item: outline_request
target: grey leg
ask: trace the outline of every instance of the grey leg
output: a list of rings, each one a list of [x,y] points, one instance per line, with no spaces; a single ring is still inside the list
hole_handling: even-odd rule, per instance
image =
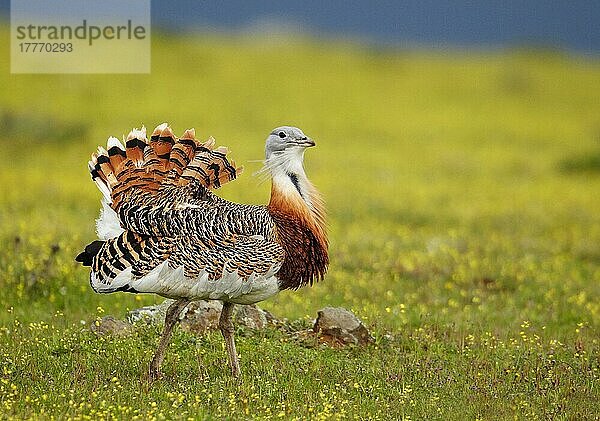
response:
[[[229,365],[230,365],[233,377],[238,377],[241,373],[234,340],[234,329],[232,321],[232,315],[234,304],[230,303],[224,302],[222,312],[219,321],[219,327],[224,338],[229,360]]]
[[[182,299],[176,301],[169,306],[166,312],[164,328],[158,347],[150,364],[149,371],[149,377],[151,381],[160,377],[160,367],[164,359],[165,352],[169,344],[174,326],[179,322],[179,317],[184,308],[192,301],[188,299]]]

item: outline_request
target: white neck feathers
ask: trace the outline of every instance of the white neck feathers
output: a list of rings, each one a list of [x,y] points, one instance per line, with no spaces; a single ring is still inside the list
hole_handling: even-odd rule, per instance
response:
[[[272,182],[271,198],[269,207],[294,216],[303,220],[314,230],[318,237],[323,239],[323,243],[326,244],[325,210],[323,202],[319,193],[307,177],[303,167],[303,161],[304,149],[297,148],[273,153],[266,159],[264,170],[271,172]]]
[[[272,153],[265,161],[265,170],[268,170],[271,175],[273,187],[278,193],[295,202],[297,199],[301,199],[309,209],[314,210],[312,195],[314,188],[307,177],[303,165],[304,148],[291,148],[281,151]]]

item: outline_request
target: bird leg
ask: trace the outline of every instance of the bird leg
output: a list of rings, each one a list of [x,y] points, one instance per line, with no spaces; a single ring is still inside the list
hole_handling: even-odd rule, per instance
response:
[[[181,299],[172,303],[168,308],[166,312],[163,332],[157,349],[151,362],[149,368],[149,376],[151,381],[156,380],[160,375],[160,367],[164,359],[166,350],[169,344],[172,334],[172,330],[179,320],[179,317],[184,308],[192,301],[188,299]]]
[[[232,315],[234,303],[224,302],[219,321],[219,327],[224,338],[229,360],[229,365],[230,365],[233,377],[237,378],[241,373],[234,340],[234,327],[232,321]]]

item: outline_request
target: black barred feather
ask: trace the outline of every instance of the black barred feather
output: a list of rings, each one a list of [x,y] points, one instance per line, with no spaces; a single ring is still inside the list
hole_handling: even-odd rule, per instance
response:
[[[88,163],[90,174],[104,196],[96,230],[100,240],[90,243],[75,260],[91,267],[90,286],[98,293],[128,292],[135,293],[154,293],[177,300],[166,311],[163,336],[150,366],[149,379],[156,379],[174,325],[183,309],[193,300],[222,300],[224,307],[219,320],[234,377],[240,372],[232,334],[231,314],[232,304],[253,304],[269,298],[284,289],[295,289],[323,279],[329,263],[324,206],[320,196],[305,174],[302,160],[304,148],[316,145],[298,128],[283,126],[272,131],[267,139],[265,168],[272,176],[271,197],[268,205],[246,205],[230,202],[215,195],[212,191],[237,177],[241,170],[227,156],[227,147],[216,147],[213,137],[202,143],[197,141],[194,130],[188,130],[178,139],[166,123],[155,128],[148,141],[145,128],[131,130],[123,146],[116,138],[109,138],[106,149],[100,147]]]
[[[170,152],[169,159],[169,172],[163,185],[170,185],[175,184],[176,180],[178,180],[185,169],[193,158],[194,158],[197,145],[195,139],[195,131],[192,129],[188,129],[174,145]]]
[[[195,180],[208,189],[215,189],[226,183],[235,179],[242,169],[236,167],[234,162],[226,158],[227,148],[223,147],[215,148],[215,141],[211,138],[203,143],[198,143],[195,138],[195,131],[191,129],[186,131],[181,138],[177,139],[168,125],[164,123],[156,127],[148,141],[145,128],[132,130],[127,137],[125,149],[116,138],[109,138],[108,151],[103,148],[93,155],[90,164],[90,172],[95,182],[103,182],[106,189],[99,185],[105,195],[109,194],[113,209],[117,210],[121,204],[140,191],[148,192],[156,194],[163,186],[176,185],[183,186]]]
[[[143,278],[164,262],[173,269],[181,267],[186,278],[193,278],[205,275],[214,280],[232,271],[244,279],[265,274],[282,264],[283,250],[275,241],[275,229],[266,207],[231,203],[216,196],[210,191],[236,178],[240,171],[227,157],[227,147],[216,147],[213,137],[202,143],[196,141],[194,129],[187,130],[179,140],[165,123],[154,130],[148,142],[145,129],[134,129],[127,137],[125,148],[114,137],[109,140],[108,151],[102,148],[91,158],[90,172],[102,191],[109,190],[111,205],[124,229],[121,234],[102,243],[93,243],[92,250],[82,256],[86,263],[92,263],[92,273],[99,292],[138,291],[131,284]],[[127,275],[127,284],[111,286],[112,282]]]
[[[83,264],[83,266],[92,266],[95,256],[98,254],[105,242],[103,241],[96,240],[86,246],[83,252],[78,255],[75,260]]]
[[[105,242],[95,257],[92,269],[108,285],[119,273],[131,267],[131,278],[128,283],[131,284],[147,275],[161,263],[166,262],[171,269],[183,268],[184,277],[195,279],[206,273],[209,280],[215,281],[223,275],[224,271],[235,272],[240,278],[248,278],[253,274],[266,274],[271,268],[280,266],[283,262],[282,248],[277,243],[252,236],[232,236],[221,239],[209,239],[198,236],[174,237],[151,237],[143,238],[137,235],[135,242],[126,240],[132,233],[128,231],[120,236]]]
[[[236,167],[234,162],[230,162],[226,157],[228,150],[223,146],[214,149],[214,139],[210,138],[208,141],[200,145],[196,149],[196,153],[193,159],[185,168],[180,178],[179,185],[184,185],[193,180],[197,180],[208,189],[216,189],[220,187],[224,184],[235,179],[242,169]]]
[[[295,289],[323,278],[328,264],[327,245],[321,200],[308,180],[300,181],[297,174],[287,174],[292,183],[291,190],[274,185],[269,206],[235,204],[217,196],[211,191],[235,179],[241,171],[227,156],[229,150],[222,146],[216,147],[213,137],[198,143],[194,129],[187,130],[178,139],[166,123],[158,126],[147,140],[145,128],[131,130],[123,146],[116,138],[110,138],[106,149],[100,147],[88,164],[92,177],[105,197],[106,207],[97,225],[103,228],[102,241],[92,242],[76,259],[92,267],[91,285],[98,292],[153,292],[169,297],[225,299],[234,302],[248,303],[260,301],[280,289]],[[300,136],[296,142],[308,139]]]

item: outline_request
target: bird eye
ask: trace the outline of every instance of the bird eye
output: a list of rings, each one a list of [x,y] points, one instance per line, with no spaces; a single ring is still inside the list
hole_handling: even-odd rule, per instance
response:
[[[282,131],[278,133],[278,136],[281,138],[285,138],[286,136],[286,134]]]

